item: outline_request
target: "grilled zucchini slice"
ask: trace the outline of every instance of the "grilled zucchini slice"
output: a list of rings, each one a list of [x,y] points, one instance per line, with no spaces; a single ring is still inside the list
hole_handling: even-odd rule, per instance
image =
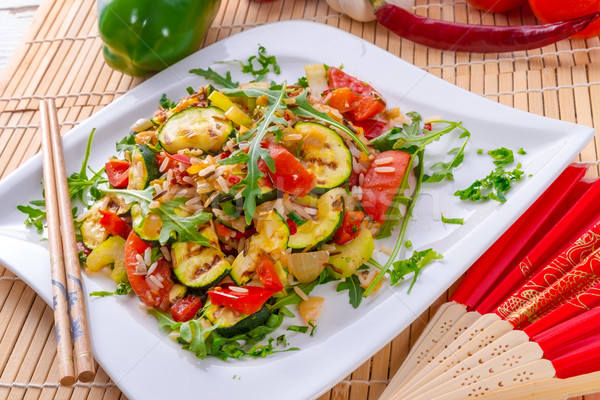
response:
[[[269,318],[271,314],[267,307],[263,306],[260,310],[250,315],[242,314],[227,307],[214,305],[210,303],[205,307],[205,317],[214,325],[220,324],[216,331],[220,335],[227,338],[246,333],[259,326],[264,324]]]
[[[288,246],[294,249],[301,249],[309,247],[315,247],[331,238],[338,229],[343,220],[344,206],[343,200],[345,193],[344,188],[336,188],[330,190],[321,196],[317,203],[317,214],[315,218],[308,221],[297,227],[297,232],[290,236]]]
[[[374,241],[370,230],[366,229],[362,229],[357,237],[350,242],[343,245],[337,245],[335,255],[330,256],[329,263],[335,278],[340,279],[348,277],[355,273],[358,268],[372,256],[374,249]]]
[[[140,205],[134,204],[131,208],[132,225],[133,229],[138,236],[145,241],[157,244],[159,243],[159,239],[163,224],[160,216],[154,213],[149,212],[144,219]]]
[[[157,179],[160,175],[159,168],[156,156],[148,146],[144,145],[136,145],[131,152],[131,167],[129,171],[128,189],[139,190],[145,189],[152,180]]]
[[[323,125],[312,122],[297,122],[294,127],[295,131],[303,136],[299,151],[300,157],[303,161],[307,169],[315,174],[317,181],[315,189],[323,191],[343,185],[350,177],[352,170],[352,155],[340,135],[331,129]]]
[[[230,274],[234,281],[241,286],[250,279],[250,275],[256,268],[259,257],[263,252],[276,257],[278,252],[283,253],[287,246],[289,235],[289,229],[284,219],[275,211],[272,210],[256,222],[257,233],[250,238],[246,247],[248,250],[240,253],[233,262]]]
[[[159,128],[158,139],[162,147],[169,153],[174,154],[181,150],[187,149],[200,150],[207,152],[215,152],[221,149],[224,144],[228,139],[233,130],[233,126],[232,122],[228,120],[224,112],[216,107],[190,107],[173,115]]]
[[[174,272],[180,282],[189,287],[200,288],[207,288],[213,286],[225,276],[229,274],[231,266],[226,257],[219,249],[218,240],[212,224],[199,231],[202,235],[209,239],[213,247],[202,246],[198,244],[190,242],[176,242],[172,244],[171,249]]]

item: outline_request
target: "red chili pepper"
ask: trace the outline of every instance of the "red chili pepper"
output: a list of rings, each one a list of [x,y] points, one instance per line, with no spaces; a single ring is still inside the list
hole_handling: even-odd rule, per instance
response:
[[[237,289],[231,289],[231,285],[230,287],[211,290],[208,293],[212,304],[228,307],[246,315],[252,314],[258,311],[271,296],[276,292],[272,290],[256,286],[247,286]]]
[[[526,50],[539,48],[567,38],[583,30],[593,21],[600,16],[600,12],[571,20],[542,25],[514,26],[497,26],[465,24],[443,21],[416,15],[396,5],[388,4],[383,0],[370,0],[375,10],[376,16],[379,23],[398,35],[414,42],[430,47],[447,50],[486,53],[505,52]]]
[[[290,235],[295,235],[293,234],[297,233],[297,226],[295,222],[289,218],[286,221],[287,224],[290,232]]]
[[[109,211],[99,210],[102,216],[99,222],[101,226],[103,226],[110,235],[116,236],[120,236],[126,240],[132,229],[130,225],[125,222],[121,217],[114,213]]]

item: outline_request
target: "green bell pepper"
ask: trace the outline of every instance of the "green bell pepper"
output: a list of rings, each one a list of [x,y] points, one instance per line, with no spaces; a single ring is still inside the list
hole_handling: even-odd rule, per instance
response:
[[[219,9],[221,0],[98,0],[98,19],[100,35],[104,43],[103,50],[104,58],[108,65],[115,69],[134,76],[143,76],[163,69],[198,50]]]

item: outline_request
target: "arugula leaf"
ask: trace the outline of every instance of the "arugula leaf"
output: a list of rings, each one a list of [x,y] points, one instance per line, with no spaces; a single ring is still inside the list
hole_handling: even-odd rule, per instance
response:
[[[297,85],[304,88],[308,88],[308,82],[306,77],[300,77],[296,83],[296,85]]]
[[[17,208],[20,211],[26,214],[28,216],[24,222],[26,226],[34,226],[39,234],[43,233],[44,222],[46,218],[46,213],[44,207],[45,204],[42,200],[42,204],[41,208],[36,208],[32,206],[28,205],[18,205]],[[33,201],[28,204],[35,205]],[[40,207],[39,205],[35,207]]]
[[[209,68],[205,70],[200,68],[190,70],[189,72],[203,77],[208,80],[213,82],[225,88],[236,88],[239,86],[239,82],[234,82],[231,77],[231,74],[228,70],[225,76],[221,75],[209,67]]]
[[[183,344],[183,348],[192,352],[199,358],[203,359],[207,357],[208,353],[207,346],[205,339],[205,334],[213,331],[218,328],[218,325],[207,328],[203,327],[199,321],[200,320],[193,319],[181,324],[180,329],[180,336],[177,338],[179,343]]]
[[[497,166],[502,167],[510,164],[514,162],[514,155],[512,150],[503,147],[498,149],[488,151],[488,155],[490,155],[495,160],[494,162]]]
[[[450,180],[455,180],[452,171],[462,163],[464,159],[464,153],[470,134],[466,131],[458,137],[461,138],[468,138],[463,143],[461,147],[454,148],[447,153],[454,156],[449,162],[439,162],[429,167],[432,169],[441,169],[434,172],[432,175],[424,174],[424,182],[440,182],[445,179]]]
[[[152,315],[157,318],[159,329],[163,331],[170,332],[177,329],[181,326],[181,322],[177,322],[172,319],[170,313],[164,312],[155,308],[151,308],[153,309],[147,310],[148,314]]]
[[[136,137],[134,133],[130,133],[130,134],[121,139],[120,141],[116,143],[116,150],[119,152],[132,151],[132,149],[136,146],[135,137]]]
[[[464,219],[462,218],[445,218],[443,214],[441,214],[441,219],[443,223],[452,224],[464,225]]]
[[[122,282],[117,285],[117,286],[114,292],[104,291],[95,291],[90,293],[89,296],[92,297],[92,296],[103,297],[114,295],[127,295],[133,292],[133,291],[129,283]]]
[[[163,93],[159,101],[160,106],[164,109],[171,109],[175,107],[176,107],[177,103],[172,101],[167,97],[166,93]]]
[[[246,153],[242,151],[238,151],[240,152],[236,152],[232,153],[229,157],[223,159],[219,159],[216,163],[223,165],[245,164],[250,160],[250,158],[247,153]]]
[[[519,169],[520,163],[513,171],[506,171],[499,167],[494,170],[487,176],[480,180],[476,180],[472,185],[465,189],[456,191],[453,195],[460,197],[461,200],[481,201],[491,199],[504,203],[506,200],[505,194],[512,188],[512,183],[520,181],[525,172]]]
[[[407,293],[410,293],[414,285],[421,270],[431,262],[438,259],[443,259],[442,255],[430,249],[421,251],[414,251],[412,255],[409,259],[397,261],[393,263],[393,267],[388,270],[391,280],[391,285],[393,286],[397,285],[403,281],[405,276],[413,272],[414,274],[412,281]]]
[[[360,304],[362,300],[362,296],[365,290],[361,285],[357,275],[353,274],[345,279],[336,286],[336,292],[340,292],[344,290],[349,290],[349,301],[353,308],[357,308]]]
[[[143,190],[109,189],[101,189],[105,192],[121,195],[128,203],[137,202],[141,207],[143,219],[151,212],[161,217],[162,223],[162,227],[159,238],[159,242],[163,245],[170,239],[173,232],[178,233],[178,240],[192,242],[208,247],[213,247],[208,239],[199,233],[197,227],[211,220],[212,214],[208,212],[198,211],[192,215],[187,217],[182,217],[176,214],[176,210],[182,206],[186,200],[185,198],[177,198],[167,202],[161,203],[159,207],[150,210],[149,205],[151,201],[152,203],[154,190],[151,186]]]

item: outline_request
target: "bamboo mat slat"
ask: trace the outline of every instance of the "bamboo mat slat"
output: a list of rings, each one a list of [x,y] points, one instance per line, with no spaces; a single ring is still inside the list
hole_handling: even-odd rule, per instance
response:
[[[503,104],[537,114],[600,128],[600,39],[570,40],[533,51],[484,55],[431,50],[399,38],[375,23],[359,23],[330,9],[324,0],[280,0],[262,3],[249,0],[223,0],[218,14],[205,39],[205,46],[244,30],[270,22],[297,19],[315,21],[336,27],[358,36],[449,82]],[[62,134],[143,81],[112,70],[102,60],[101,45],[96,26],[96,4],[94,0],[45,0],[38,9],[31,26],[0,78],[0,180],[40,150],[38,105],[41,98],[56,98]],[[58,386],[52,311],[36,294],[0,264],[0,399],[51,399],[126,400],[124,396],[101,368],[92,384],[81,384],[68,388]],[[452,287],[408,328],[347,377],[322,396],[318,400],[377,400],[437,307],[448,299]],[[525,8],[500,14],[483,14],[459,0],[416,0],[415,13],[449,21],[503,25],[536,24],[532,11]],[[598,134],[581,153],[577,160],[595,162],[600,159],[600,143]],[[587,174],[596,178],[599,173],[597,163]],[[587,400],[600,400],[599,394],[577,398]]]

